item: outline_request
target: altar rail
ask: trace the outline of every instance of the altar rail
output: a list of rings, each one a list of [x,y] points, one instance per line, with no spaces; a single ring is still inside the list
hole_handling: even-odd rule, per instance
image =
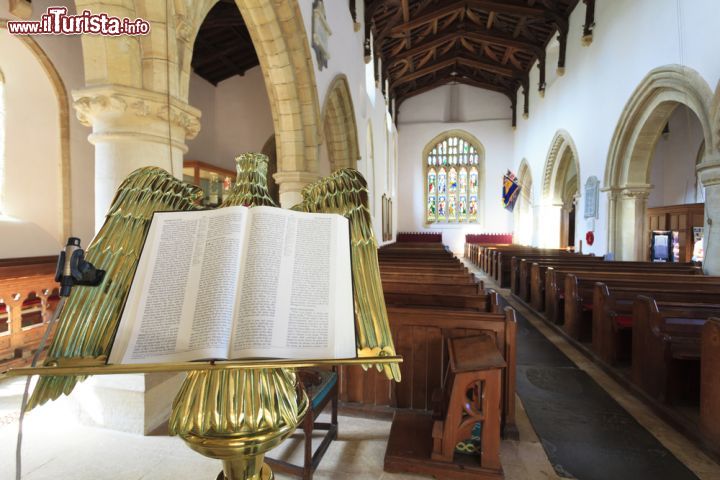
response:
[[[513,233],[486,233],[484,234],[468,234],[464,237],[467,244],[513,244]]]
[[[433,242],[442,243],[442,233],[426,232],[398,232],[396,239],[397,242],[417,242],[428,243]]]
[[[51,314],[59,300],[57,285],[54,279],[57,256],[7,259],[0,260],[0,371],[28,365],[32,355],[39,345]]]

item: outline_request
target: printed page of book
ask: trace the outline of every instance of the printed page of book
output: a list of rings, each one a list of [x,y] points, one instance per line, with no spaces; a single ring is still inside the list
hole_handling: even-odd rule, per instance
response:
[[[136,275],[124,310],[116,339],[108,363],[155,363],[227,358],[233,322],[233,311],[245,236],[244,231],[248,218],[248,207],[229,207],[221,209],[190,212],[159,212],[154,215]]]
[[[312,214],[267,207],[251,208],[248,232],[247,255],[243,263],[236,310],[237,321],[231,343],[230,358],[247,358],[252,357],[310,359],[333,358],[354,358],[356,354],[348,219],[336,214]]]

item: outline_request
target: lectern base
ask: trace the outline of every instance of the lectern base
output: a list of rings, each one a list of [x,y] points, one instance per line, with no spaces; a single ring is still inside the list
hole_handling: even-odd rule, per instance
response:
[[[252,480],[274,480],[274,475],[271,469],[267,464],[263,464],[261,472]],[[217,476],[216,480],[230,480],[225,475],[224,471],[221,471]]]

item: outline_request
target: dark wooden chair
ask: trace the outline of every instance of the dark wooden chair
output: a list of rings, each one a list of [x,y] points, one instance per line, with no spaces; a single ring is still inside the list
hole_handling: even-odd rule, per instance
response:
[[[298,476],[305,480],[311,480],[315,471],[332,440],[337,439],[338,427],[337,413],[338,409],[338,378],[335,368],[331,371],[308,369],[299,370],[298,375],[304,386],[311,404],[306,415],[301,424],[304,443],[304,457],[303,466],[295,465],[285,461],[266,457],[265,461],[276,471]],[[313,453],[312,436],[314,430],[326,431],[321,443]],[[317,419],[328,403],[331,403],[331,422],[318,422]]]

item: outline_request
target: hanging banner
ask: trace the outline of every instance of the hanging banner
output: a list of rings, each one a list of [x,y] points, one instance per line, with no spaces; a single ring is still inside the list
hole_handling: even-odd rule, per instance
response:
[[[505,209],[512,212],[522,187],[518,185],[516,176],[509,169],[503,178],[503,205]]]

